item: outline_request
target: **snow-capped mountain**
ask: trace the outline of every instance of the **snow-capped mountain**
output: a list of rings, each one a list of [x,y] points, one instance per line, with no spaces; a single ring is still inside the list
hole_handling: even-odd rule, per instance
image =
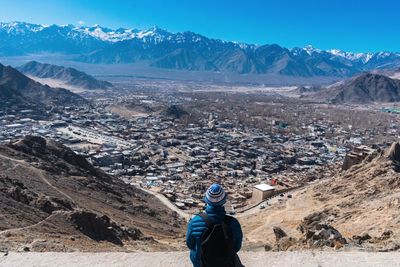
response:
[[[146,39],[150,37],[154,38],[154,39],[159,41],[164,38],[168,38],[168,36],[172,34],[159,28],[155,26],[147,30],[129,29],[121,28],[114,30],[107,28],[102,27],[97,24],[91,27],[76,27],[71,30],[86,34],[100,40],[108,42],[113,42],[113,43],[131,39]]]
[[[44,33],[51,28],[58,28],[59,31],[67,30],[67,35],[72,38],[85,38],[92,37],[100,41],[109,42],[118,42],[134,38],[143,39],[150,37],[159,38],[157,39],[164,38],[172,34],[155,26],[147,30],[130,29],[120,28],[115,30],[101,26],[97,24],[91,27],[81,26],[77,27],[71,24],[57,26],[59,25],[43,25],[20,22],[12,22],[8,23],[0,23],[0,33],[16,36],[23,36]]]
[[[310,56],[314,54],[319,54],[323,51],[322,50],[315,48],[311,45],[308,45],[306,46],[302,49],[310,55]]]
[[[375,54],[371,53],[358,53],[348,52],[336,49],[330,49],[332,50],[327,50],[327,52],[335,56],[341,57],[352,61],[362,61],[363,63],[367,63],[373,56]]]
[[[368,53],[353,53],[335,49],[329,50],[323,50],[308,46],[301,48],[288,49],[277,45],[256,45],[224,41],[217,39],[213,39],[191,32],[172,33],[156,27],[145,30],[119,28],[115,30],[97,25],[91,27],[68,25],[41,25],[22,22],[11,22],[9,23],[0,23],[0,55],[6,56],[45,53],[76,54],[76,60],[92,63],[127,63],[142,62],[153,67],[192,70],[224,71],[240,73],[272,73],[296,76],[348,76],[363,71],[377,69],[396,68],[400,67],[400,54],[390,52]]]
[[[89,35],[100,40],[112,42],[116,42],[134,38],[137,31],[132,29],[126,29],[122,28],[115,30],[114,30],[107,28],[102,27],[96,24],[97,25],[95,25],[91,27],[82,27],[74,28],[73,30]]]
[[[0,21],[0,28],[1,30],[6,32],[9,34],[25,34],[31,32],[38,32],[49,26],[43,25],[31,24],[29,23],[19,22],[1,23]]]

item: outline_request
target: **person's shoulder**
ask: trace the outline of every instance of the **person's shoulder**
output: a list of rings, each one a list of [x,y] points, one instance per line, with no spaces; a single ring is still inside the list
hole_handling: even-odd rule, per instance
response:
[[[205,215],[202,215],[206,213],[197,213],[193,215],[190,220],[192,222],[197,222],[204,221],[204,219],[205,218],[201,217]]]
[[[203,218],[200,215],[196,214],[197,215],[193,215],[193,216],[190,220],[189,224],[189,228],[196,229],[198,230],[201,229],[203,230],[206,226],[207,225]]]

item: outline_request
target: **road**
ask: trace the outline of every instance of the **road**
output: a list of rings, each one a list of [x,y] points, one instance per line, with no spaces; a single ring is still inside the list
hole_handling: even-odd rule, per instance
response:
[[[188,221],[191,217],[191,215],[180,209],[176,206],[163,195],[159,193],[148,190],[143,188],[137,187],[139,189],[154,196],[160,200],[165,206],[173,211],[177,212],[179,216],[187,220]]]
[[[299,191],[304,188],[300,188],[289,192],[285,193],[283,198],[278,195],[275,196],[249,209],[243,212],[239,212],[233,217],[242,218],[260,212],[261,212],[260,207],[262,204],[265,205],[266,209],[267,209],[273,205],[278,203],[281,198],[283,201],[287,200],[287,195],[289,194],[293,194]],[[180,209],[176,206],[162,194],[142,188],[138,187],[136,187],[156,197],[166,206],[173,211],[176,211],[180,217],[184,218],[188,221],[192,216],[192,214],[190,214]],[[268,203],[269,205],[266,204]]]
[[[66,266],[83,267],[106,267],[110,266],[117,267],[129,266],[138,267],[191,267],[189,259],[189,253],[187,252],[149,252],[127,253],[81,253],[77,252],[71,253],[52,253],[48,252],[40,253],[21,253],[11,252],[6,256],[0,252],[0,266],[5,267],[20,267],[31,266],[50,267],[57,266],[62,267]],[[400,253],[396,252],[386,253],[358,252],[320,252],[245,252],[239,253],[241,259],[244,265],[248,267],[320,267],[382,267],[400,267]]]
[[[295,197],[297,193],[304,189],[305,188],[301,187],[284,193],[284,197],[280,197],[280,195],[276,195],[253,207],[249,209],[242,212],[238,212],[236,216],[238,218],[242,218],[266,210],[276,204],[279,204],[280,201],[287,201],[288,199],[287,195],[292,195],[292,197]],[[260,209],[261,204],[265,206],[265,209],[261,210]]]

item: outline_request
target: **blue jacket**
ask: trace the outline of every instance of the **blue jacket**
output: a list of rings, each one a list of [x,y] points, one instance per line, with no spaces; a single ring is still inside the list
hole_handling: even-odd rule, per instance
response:
[[[190,220],[188,227],[186,238],[186,243],[190,251],[190,258],[192,262],[194,267],[200,267],[200,246],[201,238],[202,234],[207,227],[205,222],[200,216],[196,215],[195,217]],[[223,220],[226,214],[225,210],[223,206],[216,206],[206,205],[206,212],[210,218],[217,223],[222,223]],[[235,251],[237,252],[241,249],[243,234],[239,222],[234,218],[230,221],[230,227],[235,238]]]

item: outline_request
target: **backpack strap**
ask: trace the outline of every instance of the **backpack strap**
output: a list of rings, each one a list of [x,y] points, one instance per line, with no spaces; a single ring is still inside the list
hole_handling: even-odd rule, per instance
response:
[[[206,224],[208,228],[214,225],[215,223],[208,215],[207,213],[203,212],[201,213],[196,214],[201,217]],[[225,215],[223,222],[228,225],[229,225],[233,218],[232,216]]]
[[[204,213],[205,212],[197,214],[202,218],[205,223],[206,223],[207,227],[208,228],[212,227],[215,223],[213,222],[207,214],[208,213]]]
[[[231,216],[225,215],[224,219],[223,220],[223,228],[225,239],[229,239],[229,233],[231,233],[230,229],[229,229],[231,221],[233,220],[233,217]]]

